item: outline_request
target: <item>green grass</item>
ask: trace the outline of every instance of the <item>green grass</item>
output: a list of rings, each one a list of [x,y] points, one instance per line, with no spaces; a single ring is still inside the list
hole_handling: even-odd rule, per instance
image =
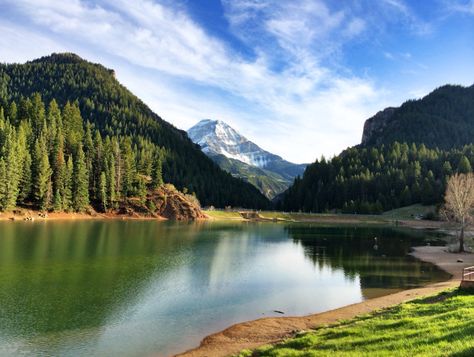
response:
[[[309,332],[299,334],[295,337],[273,346],[265,346],[255,351],[242,351],[239,356],[342,356],[474,356],[474,294],[457,290],[451,290],[436,296],[398,305],[392,308],[343,322],[337,325],[322,328]]]
[[[311,213],[305,213],[291,212],[291,213],[276,211],[260,211],[260,216],[265,219],[274,219],[284,221],[296,222],[313,221],[319,221],[340,223],[347,219],[360,221],[361,223],[374,222],[386,223],[389,222],[387,218],[381,215],[361,215],[339,214]],[[233,211],[211,210],[206,210],[205,213],[212,218],[222,220],[229,220],[242,219],[241,215],[237,212]]]
[[[435,206],[424,206],[420,204],[414,204],[416,205],[411,205],[388,211],[383,213],[383,217],[391,219],[413,219],[417,216],[423,216],[430,212],[435,212]]]
[[[426,214],[429,212],[434,212],[435,208],[434,206],[424,206],[420,204],[417,204],[408,206],[388,211],[380,215],[348,214],[320,213],[308,213],[269,211],[260,211],[260,217],[268,219],[273,219],[296,222],[307,221],[324,221],[329,222],[334,221],[335,223],[342,222],[345,220],[355,220],[364,223],[389,223],[395,220],[413,220],[417,216],[421,216]],[[216,219],[241,219],[239,212],[214,210],[216,211],[206,211],[206,214]]]
[[[301,213],[295,212],[287,213],[276,211],[262,211],[259,215],[265,218],[273,219],[273,218],[293,221],[297,221],[326,220],[338,220],[353,219],[364,222],[377,221],[387,221],[384,217],[380,215],[347,214],[321,213]]]
[[[212,218],[219,219],[242,219],[242,216],[237,212],[230,211],[212,210],[206,210],[205,213],[206,214]]]

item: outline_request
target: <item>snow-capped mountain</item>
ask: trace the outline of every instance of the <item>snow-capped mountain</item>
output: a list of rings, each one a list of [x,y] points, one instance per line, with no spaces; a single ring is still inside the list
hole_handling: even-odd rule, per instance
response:
[[[269,197],[271,197],[279,193],[274,189],[270,189],[270,192],[262,187],[261,178],[266,176],[266,181],[272,181],[272,187],[277,187],[280,192],[287,188],[294,178],[303,173],[306,165],[302,164],[294,164],[282,159],[281,157],[264,150],[257,145],[246,138],[224,122],[219,120],[204,119],[199,122],[188,130],[188,135],[190,139],[201,147],[202,151],[212,158],[222,167],[230,172],[234,175],[239,176],[256,185],[265,194]],[[260,168],[258,180],[254,178],[256,171],[249,167]],[[228,159],[223,161],[222,156]],[[228,164],[234,160],[239,161]],[[244,169],[246,165],[251,166]],[[232,170],[228,168],[232,165]],[[225,167],[223,162],[226,162]]]
[[[204,119],[188,130],[188,136],[196,143],[201,146],[202,151],[208,154],[221,154],[229,158],[241,161],[252,166],[263,168],[271,161],[277,159],[281,160],[281,158],[265,151],[252,142],[247,139],[223,121],[218,120]]]

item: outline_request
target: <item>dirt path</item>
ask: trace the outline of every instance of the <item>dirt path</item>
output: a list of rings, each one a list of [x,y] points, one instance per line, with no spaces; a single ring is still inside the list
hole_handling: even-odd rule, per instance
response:
[[[388,307],[423,296],[433,294],[448,288],[458,286],[461,274],[462,268],[466,266],[474,265],[474,254],[454,254],[446,252],[444,247],[415,247],[412,255],[424,261],[435,264],[452,275],[452,279],[445,282],[432,284],[425,287],[398,292],[393,294],[368,300],[362,302],[326,312],[302,317],[278,317],[264,318],[234,325],[222,331],[204,338],[199,347],[179,355],[189,357],[207,357],[228,356],[239,352],[244,349],[252,349],[265,344],[274,343],[292,336],[298,331],[311,329],[320,326],[337,322],[342,319],[348,319],[380,309]],[[462,259],[462,264],[456,261]]]

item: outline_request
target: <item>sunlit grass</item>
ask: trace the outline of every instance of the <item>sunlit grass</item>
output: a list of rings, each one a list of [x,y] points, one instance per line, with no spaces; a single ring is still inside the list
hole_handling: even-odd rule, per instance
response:
[[[249,351],[242,351],[239,356],[394,356],[474,356],[474,294],[456,290],[443,293],[438,296],[401,304],[387,310],[364,316],[332,326],[322,328],[301,334],[280,344],[273,346],[265,346],[253,352]]]
[[[384,217],[392,219],[414,219],[418,216],[423,216],[431,212],[435,211],[435,206],[424,206],[420,204],[415,204],[413,205],[407,206],[391,210],[383,213]]]
[[[205,213],[206,214],[210,217],[216,219],[242,219],[242,216],[237,212],[232,211],[214,210],[206,210]]]

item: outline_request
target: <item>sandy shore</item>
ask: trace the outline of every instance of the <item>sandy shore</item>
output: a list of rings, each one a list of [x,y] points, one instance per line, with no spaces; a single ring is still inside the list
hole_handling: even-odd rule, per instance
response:
[[[126,215],[121,215],[110,213],[96,213],[92,214],[84,213],[66,213],[62,212],[58,213],[54,212],[48,212],[46,215],[38,211],[26,210],[22,213],[18,214],[6,212],[7,213],[0,213],[0,221],[29,221],[36,222],[40,221],[81,220],[111,220],[116,219],[121,220],[125,219],[130,220],[167,220],[167,218],[161,217],[134,216]]]
[[[446,282],[431,284],[425,287],[407,290],[365,301],[322,313],[301,317],[275,317],[259,319],[234,325],[222,331],[204,338],[199,347],[177,356],[198,357],[227,356],[237,353],[244,349],[252,349],[265,344],[274,343],[290,337],[299,331],[311,329],[329,324],[335,323],[339,320],[352,318],[358,315],[365,314],[424,296],[434,294],[446,289],[458,286],[463,267],[474,265],[474,254],[458,254],[448,253],[445,247],[424,246],[426,247],[414,247],[412,255],[421,260],[435,264],[453,276]],[[462,259],[462,264],[456,261]]]

